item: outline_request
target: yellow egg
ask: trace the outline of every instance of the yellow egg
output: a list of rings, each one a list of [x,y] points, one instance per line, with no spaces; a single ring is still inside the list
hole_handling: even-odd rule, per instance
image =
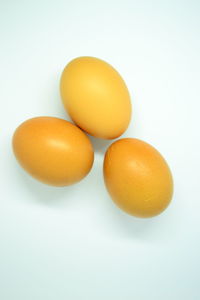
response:
[[[16,130],[13,136],[13,147],[14,153],[18,161],[27,172],[35,178],[45,183],[56,186],[63,186],[72,184],[79,181],[86,176],[92,167],[94,154],[90,140],[79,128],[69,122],[58,118],[50,117],[35,117],[37,118],[30,119],[21,124]]]
[[[88,133],[96,137],[108,139],[112,139],[120,136],[127,128],[129,124],[131,116],[131,105],[129,93],[125,83],[117,71],[112,66],[100,59],[92,57],[80,57],[71,61],[65,68],[62,74],[60,84],[61,97],[65,108],[74,122],[82,129]]]
[[[162,212],[167,207],[171,200],[173,192],[173,179],[169,168],[165,160],[157,150],[147,143],[137,139],[131,138],[124,138],[126,139],[121,139],[113,143],[108,149],[105,155],[104,164],[104,177],[107,188],[113,200],[121,209],[130,214],[139,217],[152,217]]]

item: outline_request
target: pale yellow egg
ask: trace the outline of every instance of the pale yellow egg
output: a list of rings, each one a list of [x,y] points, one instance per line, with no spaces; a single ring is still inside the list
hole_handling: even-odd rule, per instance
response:
[[[124,81],[117,71],[110,65],[104,61],[93,57],[80,57],[71,61],[65,68],[62,74],[60,84],[61,97],[65,108],[74,122],[82,129],[93,136],[106,139],[112,139],[120,136],[128,127],[131,117],[131,105],[129,92]]]

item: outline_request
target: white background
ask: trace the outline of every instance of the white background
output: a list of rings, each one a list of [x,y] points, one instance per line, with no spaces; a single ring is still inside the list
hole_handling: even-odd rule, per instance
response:
[[[0,96],[1,106],[0,129],[1,169],[0,226],[0,300],[132,300],[200,300],[200,188],[200,93],[199,89],[200,73],[200,2],[192,0],[142,1],[105,1],[14,1],[0,0]],[[71,59],[83,55],[95,56],[107,61],[117,69],[125,80],[132,96],[133,112],[132,121],[124,137],[137,137],[150,143],[162,153],[170,165],[174,177],[175,191],[172,203],[164,213],[152,219],[138,219],[121,212],[112,202],[104,187],[102,172],[103,153],[110,142],[92,139],[96,151],[94,166],[89,175],[77,185],[64,188],[56,188],[44,185],[34,180],[19,167],[12,152],[11,141],[13,132],[20,123],[31,117],[45,115],[67,118],[61,103],[59,93],[59,80],[62,69]]]

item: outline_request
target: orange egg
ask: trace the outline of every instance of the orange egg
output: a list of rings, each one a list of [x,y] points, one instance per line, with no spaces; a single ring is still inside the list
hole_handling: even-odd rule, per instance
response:
[[[104,177],[107,188],[113,200],[121,209],[130,214],[139,217],[152,217],[162,212],[167,207],[171,200],[173,192],[173,179],[169,168],[165,160],[157,150],[145,142],[134,138],[124,138],[126,139],[121,139],[113,143],[108,149],[105,155],[104,164]]]
[[[28,120],[21,124],[16,130],[13,136],[13,149],[16,157],[21,166],[31,175],[35,178],[50,185],[59,186],[64,186],[72,184],[79,181],[85,177],[92,167],[94,155],[91,143],[88,137],[77,127],[71,123],[62,119],[51,117],[37,117]]]
[[[65,68],[62,74],[60,84],[61,97],[65,108],[74,122],[83,130],[96,137],[107,139],[112,139],[120,136],[128,127],[131,117],[131,105],[129,92],[124,81],[120,75],[111,65],[100,59],[93,57],[80,57],[71,61]]]

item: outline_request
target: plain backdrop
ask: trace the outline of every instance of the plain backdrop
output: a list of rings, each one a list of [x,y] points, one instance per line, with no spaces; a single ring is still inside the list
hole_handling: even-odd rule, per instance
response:
[[[32,1],[0,0],[0,143],[1,163],[0,218],[0,300],[143,300],[200,300],[200,182],[200,117],[200,2],[192,0],[145,1],[125,0],[48,1],[38,0]],[[133,112],[131,124],[123,137],[136,137],[147,141],[159,150],[169,163],[174,177],[175,189],[173,200],[168,209],[158,217],[147,219],[140,219],[132,217],[119,210],[113,203],[105,190],[102,173],[102,165],[104,153],[110,142],[91,138],[95,151],[95,161],[92,171],[83,181],[70,187],[56,188],[45,185],[33,179],[20,168],[12,152],[11,141],[13,132],[20,123],[31,117],[45,115],[69,119],[62,106],[59,93],[59,79],[63,68],[71,59],[82,55],[95,56],[105,60],[114,66],[126,81],[132,98]]]

